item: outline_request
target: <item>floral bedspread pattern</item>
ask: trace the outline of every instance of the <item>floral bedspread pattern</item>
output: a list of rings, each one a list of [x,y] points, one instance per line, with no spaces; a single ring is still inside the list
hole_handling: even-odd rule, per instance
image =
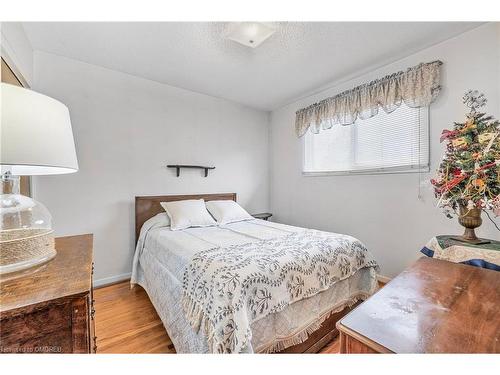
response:
[[[350,236],[312,230],[299,232],[273,239],[224,247],[216,247],[197,253],[191,260],[184,273],[183,282],[183,306],[189,322],[196,331],[203,329],[213,353],[238,353],[246,346],[251,338],[250,323],[270,314],[283,310],[287,305],[312,296],[327,289],[337,282],[352,275],[363,267],[379,267],[369,252],[361,242]]]

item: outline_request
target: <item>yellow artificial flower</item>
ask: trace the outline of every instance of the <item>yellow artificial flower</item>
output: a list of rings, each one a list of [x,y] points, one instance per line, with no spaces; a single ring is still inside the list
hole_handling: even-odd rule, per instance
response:
[[[482,133],[478,135],[479,144],[480,143],[484,143],[488,142],[492,139],[495,134],[496,133]]]
[[[465,125],[461,130],[460,129],[461,133],[465,133],[468,132],[468,131],[476,128],[476,126],[473,120],[474,119],[469,119],[465,124]]]
[[[459,148],[464,146],[467,145],[467,141],[466,138],[462,137],[460,137],[452,140],[452,145],[455,147]]]

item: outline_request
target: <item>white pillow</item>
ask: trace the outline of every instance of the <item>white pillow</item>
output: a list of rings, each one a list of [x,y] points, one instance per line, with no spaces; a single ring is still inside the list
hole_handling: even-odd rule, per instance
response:
[[[224,225],[230,223],[255,219],[247,211],[242,208],[239,204],[232,200],[215,200],[206,202],[206,206],[211,215],[215,218],[220,225]]]
[[[198,200],[187,200],[168,202],[162,202],[160,203],[167,213],[170,219],[170,226],[171,230],[179,230],[191,227],[200,227],[213,226],[217,224],[210,215],[206,208],[203,198]]]

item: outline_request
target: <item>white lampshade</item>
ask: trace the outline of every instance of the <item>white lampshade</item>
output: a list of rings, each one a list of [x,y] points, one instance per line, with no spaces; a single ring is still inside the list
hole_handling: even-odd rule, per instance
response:
[[[0,146],[0,161],[1,173],[9,172],[13,175],[42,175],[72,173],[78,171],[78,165],[68,108],[57,100],[31,90],[9,84],[1,83],[0,95],[1,99]]]

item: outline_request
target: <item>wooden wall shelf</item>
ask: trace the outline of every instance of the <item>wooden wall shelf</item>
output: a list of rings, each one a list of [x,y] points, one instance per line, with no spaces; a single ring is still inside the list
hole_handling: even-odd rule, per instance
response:
[[[175,168],[177,177],[181,176],[180,175],[180,170],[181,168],[196,169],[204,169],[205,173],[204,177],[207,177],[208,175],[208,170],[212,170],[216,168],[214,167],[207,166],[189,165],[167,165],[167,168]]]

